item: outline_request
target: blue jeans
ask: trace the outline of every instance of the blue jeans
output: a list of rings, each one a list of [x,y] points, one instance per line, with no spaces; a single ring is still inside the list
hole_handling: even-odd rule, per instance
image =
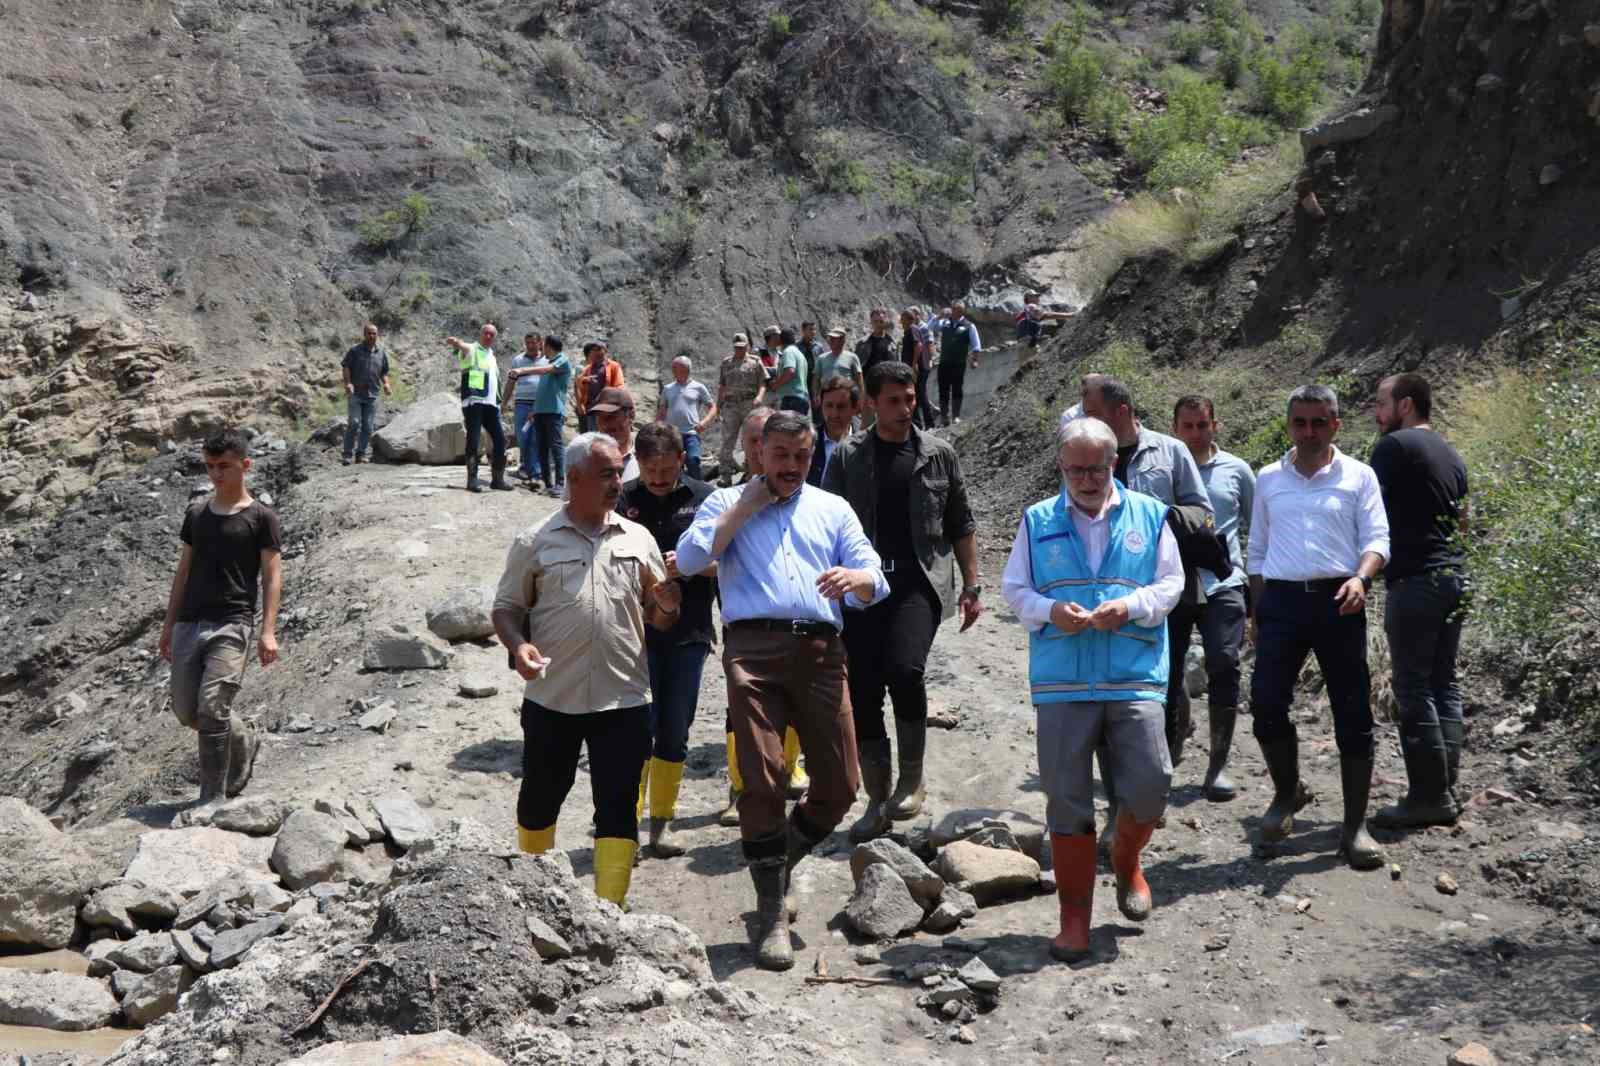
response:
[[[352,395],[347,398],[347,420],[342,449],[343,458],[348,459],[355,455],[365,456],[372,436],[379,403],[377,395],[368,396]]]
[[[534,404],[533,400],[516,400],[514,411],[514,431],[519,450],[519,469],[530,478],[540,478],[542,467],[535,441],[536,432],[532,422]]]
[[[1385,620],[1391,655],[1393,692],[1398,706],[1403,746],[1445,751],[1442,729],[1459,737],[1463,728],[1463,701],[1456,674],[1456,661],[1461,638],[1462,620],[1460,608],[1465,582],[1459,573],[1432,571],[1388,582]]]
[[[538,453],[548,477],[549,485],[559,487],[565,483],[564,452],[565,445],[562,436],[563,415],[559,413],[540,413],[535,415]]]
[[[702,480],[701,468],[702,450],[701,438],[697,432],[690,431],[682,434],[685,448],[686,460],[686,472],[690,478]]]
[[[650,730],[654,740],[653,755],[666,762],[683,763],[687,755],[688,732],[694,719],[705,661],[711,647],[705,642],[673,644],[670,637],[660,638],[652,634],[647,637],[646,647],[652,695],[649,711]]]
[[[1368,759],[1374,754],[1374,721],[1371,708],[1365,613],[1339,616],[1334,594],[1336,581],[1308,590],[1291,583],[1268,580],[1257,607],[1257,648],[1250,693],[1254,737],[1263,742],[1293,735],[1295,729],[1290,717],[1296,683],[1308,654],[1315,654],[1324,679],[1334,718],[1336,744],[1341,755]]]

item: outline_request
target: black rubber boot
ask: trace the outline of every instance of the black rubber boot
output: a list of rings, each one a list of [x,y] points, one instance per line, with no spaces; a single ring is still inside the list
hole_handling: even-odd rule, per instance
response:
[[[479,461],[477,456],[468,456],[466,464],[467,470],[467,482],[466,487],[469,492],[476,493],[481,493],[485,491],[479,480]]]
[[[1459,810],[1448,785],[1448,762],[1439,725],[1416,724],[1402,727],[1401,744],[1408,780],[1407,794],[1397,803],[1382,808],[1371,817],[1372,825],[1386,829],[1401,829],[1453,824],[1458,820]]]
[[[1186,741],[1192,729],[1191,701],[1181,683],[1176,688],[1177,694],[1176,700],[1169,700],[1165,708],[1165,732],[1172,766],[1176,768],[1182,764],[1184,758]]]
[[[1463,806],[1460,795],[1456,792],[1461,754],[1466,728],[1464,720],[1440,721],[1440,727],[1445,749],[1447,773],[1447,788],[1456,802],[1458,808]]]
[[[514,491],[514,487],[505,480],[505,473],[507,465],[505,461],[491,463],[492,478],[490,488],[497,491]]]
[[[227,797],[234,797],[241,793],[250,781],[254,765],[262,742],[260,733],[241,720],[234,719],[230,731],[230,750],[225,789]]]
[[[755,949],[756,963],[760,968],[777,971],[786,971],[794,966],[794,953],[789,934],[788,918],[784,896],[785,866],[784,859],[774,858],[751,861],[750,870],[756,893],[758,922],[752,945]]]
[[[1274,799],[1260,821],[1262,841],[1275,842],[1283,840],[1293,831],[1295,814],[1309,804],[1314,797],[1300,777],[1298,767],[1298,734],[1291,728],[1289,735],[1269,741],[1258,741],[1274,787]]]
[[[1340,771],[1343,794],[1344,817],[1339,851],[1351,867],[1357,870],[1376,869],[1384,864],[1384,855],[1367,830],[1365,822],[1373,769],[1373,757],[1354,757],[1340,754]]]
[[[230,756],[232,729],[219,732],[201,732],[199,736],[198,759],[200,783],[200,803],[204,804],[225,798]]]
[[[886,808],[891,792],[892,769],[890,741],[886,737],[878,740],[860,740],[857,744],[862,781],[867,800],[867,807],[862,817],[852,824],[847,836],[851,843],[863,843],[889,832],[891,824]]]
[[[927,731],[927,721],[895,718],[898,747],[898,782],[886,808],[889,819],[900,822],[913,818],[921,812],[925,798],[924,765]]]
[[[1237,707],[1210,707],[1209,712],[1210,749],[1207,769],[1202,791],[1205,799],[1212,802],[1225,802],[1235,799],[1238,789],[1226,770],[1237,719]]]

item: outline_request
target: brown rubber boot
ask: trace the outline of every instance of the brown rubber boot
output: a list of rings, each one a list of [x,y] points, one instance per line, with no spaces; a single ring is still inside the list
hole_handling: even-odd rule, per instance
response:
[[[902,821],[914,818],[921,812],[925,799],[924,760],[926,746],[927,726],[926,719],[916,720],[896,718],[899,777],[894,791],[885,808],[887,816],[894,821]]]

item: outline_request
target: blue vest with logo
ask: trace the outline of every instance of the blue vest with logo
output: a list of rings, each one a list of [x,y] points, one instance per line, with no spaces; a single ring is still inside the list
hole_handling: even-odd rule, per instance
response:
[[[1128,490],[1118,482],[1119,502],[1110,514],[1108,543],[1098,573],[1090,573],[1085,546],[1073,522],[1067,493],[1032,505],[1025,513],[1032,584],[1036,591],[1053,600],[1076,603],[1088,610],[1155,582],[1159,540],[1169,508],[1153,497]],[[1030,634],[1030,688],[1034,704],[1144,700],[1165,702],[1169,671],[1167,626],[1146,627],[1131,621],[1116,631],[1087,630],[1071,636],[1050,623]]]

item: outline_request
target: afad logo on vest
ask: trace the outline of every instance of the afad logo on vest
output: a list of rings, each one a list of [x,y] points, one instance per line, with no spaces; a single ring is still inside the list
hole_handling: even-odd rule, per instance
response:
[[[1144,534],[1139,529],[1129,529],[1124,533],[1123,544],[1124,548],[1129,554],[1136,555],[1143,554],[1147,547],[1147,541]]]

